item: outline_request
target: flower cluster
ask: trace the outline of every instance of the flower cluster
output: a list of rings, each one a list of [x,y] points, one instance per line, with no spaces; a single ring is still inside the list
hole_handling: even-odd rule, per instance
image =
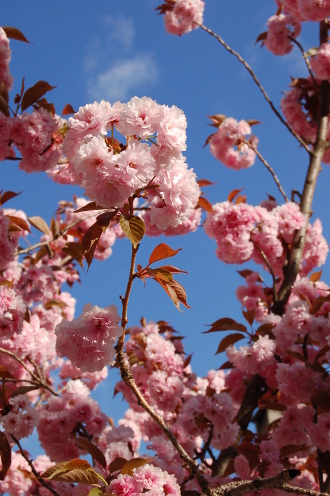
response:
[[[189,32],[198,27],[197,23],[202,24],[203,23],[204,1],[200,0],[175,0],[173,3],[169,1],[167,6],[167,3],[164,18],[166,31],[171,34],[181,36],[181,35]]]
[[[210,152],[227,167],[237,170],[250,167],[254,163],[256,155],[254,150],[258,144],[258,138],[252,134],[248,139],[246,136],[251,134],[251,127],[246,121],[242,120],[238,122],[232,118],[226,118],[220,125],[218,131],[209,138]]]

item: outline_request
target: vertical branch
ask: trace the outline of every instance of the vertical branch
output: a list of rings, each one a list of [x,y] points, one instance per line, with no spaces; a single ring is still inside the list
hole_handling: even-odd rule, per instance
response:
[[[200,470],[197,463],[191,458],[181,445],[167,425],[162,417],[155,412],[145,399],[136,384],[129,366],[125,358],[124,348],[125,338],[125,333],[128,320],[127,315],[128,302],[135,274],[135,268],[136,256],[139,245],[135,248],[132,244],[132,251],[130,268],[128,281],[125,295],[122,299],[122,320],[123,334],[119,339],[115,348],[117,353],[117,361],[119,365],[121,376],[123,380],[133,393],[137,399],[138,405],[142,407],[157,424],[161,428],[165,435],[177,451],[182,459],[190,469],[205,495],[211,496],[212,494],[209,484]]]
[[[310,217],[312,212],[311,208],[318,176],[321,170],[321,164],[323,156],[327,148],[328,119],[329,109],[329,81],[322,81],[321,85],[317,136],[313,152],[311,150],[309,166],[300,203],[300,209],[306,218],[306,222],[305,226],[296,232],[294,238],[291,251],[289,255],[287,266],[284,269],[284,278],[278,293],[278,302],[274,306],[272,311],[280,316],[284,313],[284,309],[289,297],[294,283],[299,272],[306,240],[307,229]],[[328,34],[328,25],[324,22],[320,22],[320,44],[327,42]]]

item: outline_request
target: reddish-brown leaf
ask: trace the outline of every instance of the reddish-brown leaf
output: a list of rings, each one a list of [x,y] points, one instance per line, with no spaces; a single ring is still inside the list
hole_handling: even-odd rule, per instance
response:
[[[4,480],[5,477],[11,465],[11,449],[8,441],[6,435],[2,432],[0,432],[0,453],[1,463],[2,467],[0,471],[0,480]]]
[[[13,39],[24,42],[29,43],[30,43],[26,38],[22,32],[18,29],[14,27],[6,26],[1,28],[5,31],[7,37]]]
[[[142,274],[146,277],[150,276],[148,277],[158,278],[166,282],[172,281],[173,280],[173,276],[172,275],[169,271],[163,270],[161,269],[163,268],[156,268],[154,269],[147,267],[142,271]],[[140,277],[141,279],[141,274]]]
[[[44,256],[49,256],[49,253],[46,247],[47,246],[42,246],[38,251],[35,256],[33,260],[33,265],[36,265],[40,259],[41,260]]]
[[[290,444],[288,445],[282,446],[280,449],[280,458],[286,458],[296,453],[303,451],[307,449],[305,445],[301,444],[301,445]]]
[[[96,219],[98,224],[102,227],[104,231],[108,227],[110,223],[113,219],[117,213],[117,210],[113,210],[115,211],[110,211],[102,213],[103,214],[98,215]]]
[[[62,248],[62,252],[63,252],[70,256],[79,263],[80,266],[83,266],[83,249],[81,244],[76,242],[68,242],[64,248]]]
[[[236,205],[242,203],[246,203],[247,199],[248,198],[244,195],[238,195],[235,200],[235,203]]]
[[[45,81],[39,81],[34,85],[26,90],[22,98],[22,102],[21,105],[22,111],[24,111],[29,107],[39,100],[46,92],[50,91],[56,87],[50,85]]]
[[[84,484],[97,484],[101,480],[106,483],[101,475],[96,472],[93,468],[86,460],[79,459],[75,459],[70,461],[57,463],[57,464],[51,467],[42,474],[40,476],[41,478],[55,481],[74,482]]]
[[[234,199],[244,188],[240,188],[242,189],[236,189],[231,191],[228,196],[227,199],[227,201],[232,202]]]
[[[207,212],[211,212],[213,210],[213,206],[212,205],[207,199],[202,196],[200,196],[198,201],[197,206],[198,206],[203,209]]]
[[[228,346],[233,344],[247,337],[243,334],[239,333],[235,333],[226,336],[220,341],[216,354],[218,354],[224,352]]]
[[[256,40],[255,44],[256,44],[261,41],[263,46],[264,41],[267,37],[267,31],[265,32],[263,32],[259,34]]]
[[[160,243],[162,244],[157,245],[151,254],[149,258],[149,262],[148,266],[155,262],[163,259],[172,257],[176,255],[180,250],[181,252],[181,248],[174,250],[164,243]]]
[[[206,179],[200,179],[198,180],[197,181],[197,182],[199,186],[199,187],[203,187],[217,184]]]
[[[10,221],[23,230],[28,230],[26,231],[30,232],[30,228],[28,223],[23,219],[19,217],[11,215],[6,216],[10,219]]]
[[[227,361],[223,363],[219,368],[219,370],[225,370],[234,368],[233,364],[229,361]]]
[[[256,314],[255,310],[242,310],[242,313],[247,322],[251,325],[252,325],[255,319],[255,314]]]
[[[193,354],[190,354],[190,355],[186,357],[185,362],[184,360],[183,368],[185,368],[190,364]]]
[[[23,386],[19,387],[13,392],[11,396],[12,398],[22,394],[25,394],[31,391],[38,390],[40,387],[40,385],[33,385],[29,386]]]
[[[34,216],[32,217],[28,217],[29,222],[37,229],[47,235],[51,235],[51,231],[45,220],[39,216]]]
[[[100,210],[104,210],[104,207],[97,205],[95,202],[91,202],[76,210],[74,210],[74,213],[77,213],[87,211]]]
[[[125,475],[126,474],[128,475],[132,475],[134,469],[143,466],[148,463],[153,459],[153,457],[145,458],[140,457],[138,458],[134,458],[130,460],[127,461],[123,466],[121,470],[121,474]]]
[[[120,457],[118,457],[111,462],[109,466],[109,472],[111,473],[116,472],[121,470],[126,463],[128,461],[124,458]]]
[[[324,390],[316,390],[318,391],[314,391],[311,397],[311,403],[315,406],[324,410],[329,411],[330,409],[330,393]]]
[[[210,125],[218,128],[223,122],[227,117],[223,114],[215,114],[211,116],[208,116],[209,118],[212,122]]]
[[[78,437],[80,438],[76,439],[76,444],[82,449],[89,453],[93,458],[95,460],[105,469],[107,464],[106,460],[103,454],[98,447],[89,441],[85,438]]]
[[[326,297],[320,297],[316,298],[311,306],[310,311],[310,312],[313,316],[322,306],[324,302],[329,302],[330,300],[330,295]]]
[[[235,330],[243,332],[246,332],[247,330],[246,326],[242,324],[238,323],[234,320],[230,318],[223,318],[218,320],[211,324],[211,329],[207,330],[209,331],[204,331],[205,335],[207,333],[216,332],[220,332],[228,330]]]
[[[5,192],[1,194],[0,205],[2,205],[11,199],[21,194],[21,191],[20,193],[16,193],[11,191],[5,191]]]
[[[10,115],[9,107],[8,103],[5,98],[1,95],[0,96],[0,110],[5,116],[9,117]]]
[[[92,262],[94,253],[99,239],[103,231],[102,227],[98,223],[94,223],[86,232],[82,240],[82,244],[83,254],[87,262],[89,268]]]
[[[0,377],[6,379],[14,379],[14,377],[4,366],[0,365]]]
[[[274,327],[274,324],[270,323],[265,323],[267,324],[263,324],[257,328],[259,329],[256,330],[256,334],[260,336],[264,336],[270,333]]]
[[[188,274],[188,272],[183,270],[181,270],[173,266],[169,265],[167,265],[159,267],[159,269],[165,270],[171,273],[183,273]]]
[[[61,115],[64,116],[64,115],[73,114],[77,112],[73,109],[72,105],[68,103],[69,104],[66,104],[62,111]]]

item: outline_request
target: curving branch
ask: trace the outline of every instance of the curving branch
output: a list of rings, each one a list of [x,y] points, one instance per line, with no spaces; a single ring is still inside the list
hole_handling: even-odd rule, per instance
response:
[[[245,61],[241,55],[230,47],[219,35],[215,33],[210,29],[203,25],[204,24],[195,23],[202,29],[206,32],[212,36],[230,53],[238,59],[241,64],[242,64],[252,77],[254,81],[275,114],[282,123],[288,130],[298,141],[303,148],[309,153],[312,153],[308,145],[289,125],[285,120],[280,113],[276,108],[257,77],[255,73],[248,63]]]
[[[123,380],[133,393],[137,399],[138,405],[142,407],[157,424],[177,451],[182,459],[190,469],[205,495],[209,496],[213,496],[209,484],[200,470],[197,463],[191,458],[176,438],[162,417],[156,413],[146,400],[136,384],[129,366],[125,358],[124,348],[126,327],[128,322],[127,313],[128,303],[135,275],[135,269],[136,257],[139,245],[135,249],[132,244],[132,250],[129,276],[125,296],[121,297],[122,303],[122,318],[121,322],[123,329],[123,334],[119,339],[115,348],[117,353],[117,361],[119,365],[121,376]]]

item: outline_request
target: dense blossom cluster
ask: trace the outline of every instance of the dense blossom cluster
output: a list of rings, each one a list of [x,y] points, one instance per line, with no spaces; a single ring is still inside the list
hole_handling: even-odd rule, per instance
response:
[[[15,496],[46,496],[49,492],[32,473],[31,466],[40,474],[57,463],[92,455],[95,476],[100,476],[100,493],[118,496],[199,494],[201,489],[160,427],[143,409],[125,380],[116,383],[115,393],[121,393],[130,406],[117,426],[102,411],[90,392],[108,376],[108,366],[116,363],[115,347],[126,325],[113,304],[105,308],[86,304],[81,315],[75,318],[75,300],[64,288],[80,280],[76,263],[82,264],[83,254],[103,260],[110,256],[115,239],[125,237],[118,218],[137,216],[149,236],[176,235],[194,231],[201,222],[202,211],[198,204],[200,192],[194,171],[185,164],[186,118],[180,109],[157,104],[153,99],[133,97],[128,103],[95,102],[83,107],[68,120],[59,117],[39,102],[30,111],[7,116],[6,95],[14,83],[8,67],[11,55],[6,31],[0,28],[0,74],[2,106],[0,116],[0,160],[17,158],[25,172],[46,171],[56,182],[81,185],[89,200],[75,197],[73,202],[61,201],[49,228],[41,218],[28,219],[24,212],[5,208],[0,209],[0,365],[1,389],[0,426],[2,467],[8,459],[5,447],[12,448],[11,465],[4,480],[0,480],[0,492]],[[217,353],[225,352],[228,360],[218,371],[210,370],[204,378],[194,373],[184,349],[182,337],[164,321],[157,323],[141,320],[141,325],[128,329],[124,358],[132,380],[154,412],[162,417],[190,458],[196,462],[211,488],[238,478],[251,479],[276,476],[283,468],[298,468],[302,471],[295,483],[306,489],[319,490],[330,449],[330,381],[328,369],[330,360],[330,289],[321,279],[321,272],[310,273],[325,262],[328,250],[318,218],[311,224],[294,201],[279,205],[271,198],[254,207],[241,200],[236,203],[229,201],[206,206],[205,233],[217,242],[217,257],[227,263],[240,264],[252,260],[271,274],[273,285],[267,288],[261,275],[253,270],[239,271],[246,282],[235,291],[249,327],[226,317],[214,323],[209,332],[236,331],[222,338]],[[319,81],[330,79],[329,43],[324,43],[309,54],[313,78],[295,80],[280,104],[289,126],[312,148],[316,143]],[[330,15],[330,0],[275,0],[280,9],[269,21],[264,45],[278,56],[289,53],[304,21],[320,22]],[[240,169],[253,165],[258,143],[248,122],[220,116],[218,130],[208,140],[212,154],[229,168]],[[203,0],[167,0],[160,8],[168,32],[179,35],[190,31],[203,21]],[[275,312],[276,294],[285,276],[295,234],[307,225],[306,240],[300,265],[283,312]],[[46,485],[61,496],[87,496],[93,485],[79,483],[83,470],[74,482],[47,480]],[[16,452],[20,440],[30,436],[35,429],[45,454],[28,463],[27,451]],[[241,421],[250,407],[251,387],[257,380],[262,386],[248,422]],[[36,247],[22,248],[33,225],[43,233]],[[275,420],[262,427],[258,418],[275,412]],[[154,457],[139,458],[142,440]],[[157,273],[166,279],[173,276],[166,270]],[[1,191],[1,205],[11,198]],[[330,164],[330,148],[322,159]],[[273,494],[272,490],[264,490],[263,495]],[[251,421],[258,427],[250,431]]]
[[[201,24],[203,21],[204,1],[200,0],[175,0],[173,3],[168,1],[168,3],[164,17],[165,27],[166,31],[171,34],[181,36],[181,35],[189,32],[198,27],[196,23]]]
[[[210,149],[211,153],[227,167],[237,170],[250,167],[254,163],[256,154],[254,150],[258,144],[258,138],[252,134],[247,140],[246,135],[251,135],[251,127],[246,121],[242,120],[238,122],[232,118],[226,118],[220,125],[218,131],[209,138]]]

